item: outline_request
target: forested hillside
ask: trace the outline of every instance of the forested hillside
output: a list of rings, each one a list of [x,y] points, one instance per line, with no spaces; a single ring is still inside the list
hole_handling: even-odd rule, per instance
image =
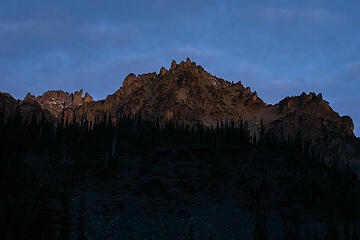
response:
[[[146,236],[167,239],[222,239],[226,236],[232,239],[274,239],[358,239],[360,229],[358,224],[359,216],[360,185],[356,174],[352,172],[348,165],[338,164],[335,150],[331,161],[323,161],[324,152],[303,139],[300,133],[293,138],[281,138],[272,135],[262,124],[258,135],[250,133],[247,120],[219,122],[214,127],[202,125],[182,125],[170,120],[165,122],[144,120],[140,116],[119,118],[115,121],[107,116],[94,122],[88,122],[84,119],[56,124],[45,119],[38,120],[34,114],[31,121],[23,120],[19,109],[9,118],[4,118],[4,113],[0,112],[1,152],[1,177],[0,188],[3,193],[0,202],[1,239],[112,239],[108,236],[121,236],[134,239],[142,239]],[[224,209],[205,219],[200,213],[205,198],[208,211],[221,205]],[[148,223],[146,219],[160,219],[165,221],[166,231]],[[130,221],[123,218],[126,214],[144,216],[135,221]],[[140,210],[134,210],[133,204],[138,201],[142,202]],[[223,216],[222,224],[215,224],[212,219]],[[226,211],[234,212],[234,216],[223,215]],[[245,228],[238,228],[235,224],[244,224]],[[95,211],[100,205],[105,208],[101,211]],[[276,216],[276,221],[272,222],[271,216]],[[243,219],[246,214],[248,220]]]

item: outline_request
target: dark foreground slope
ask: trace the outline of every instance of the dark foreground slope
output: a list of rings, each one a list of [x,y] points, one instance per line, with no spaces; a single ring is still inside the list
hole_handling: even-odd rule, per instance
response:
[[[28,122],[16,114],[6,122],[0,121],[1,140],[0,187],[3,194],[0,200],[0,239],[209,239],[359,239],[359,217],[360,184],[356,175],[348,168],[339,168],[336,161],[324,163],[315,147],[304,146],[300,137],[282,141],[263,130],[258,137],[251,135],[247,121],[219,123],[214,129],[200,124],[190,127],[185,127],[170,121],[165,124],[126,117],[118,118],[116,126],[109,117],[89,127],[89,122],[54,125],[46,120]]]

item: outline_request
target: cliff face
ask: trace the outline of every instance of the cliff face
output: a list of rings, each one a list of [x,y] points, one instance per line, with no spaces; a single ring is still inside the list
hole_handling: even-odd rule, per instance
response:
[[[256,92],[251,92],[250,88],[244,88],[241,83],[231,83],[220,78],[213,76],[207,72],[202,67],[189,60],[177,64],[173,61],[171,68],[168,70],[161,68],[160,73],[152,73],[140,75],[129,74],[124,80],[122,87],[104,100],[83,105],[75,109],[68,109],[65,116],[70,120],[75,113],[76,118],[80,119],[83,112],[89,120],[93,120],[106,113],[115,117],[119,114],[123,114],[132,116],[138,114],[147,119],[154,119],[167,120],[172,119],[181,123],[190,124],[197,122],[201,122],[208,125],[215,124],[218,120],[246,118],[262,109],[266,109],[267,105],[257,96]]]
[[[177,64],[174,60],[169,70],[161,67],[159,74],[155,72],[141,75],[130,74],[124,79],[123,86],[104,100],[94,102],[92,98],[87,92],[83,98],[83,90],[71,94],[61,91],[48,91],[41,96],[35,97],[29,94],[21,101],[21,105],[27,104],[28,108],[32,103],[32,108],[47,111],[54,117],[58,119],[63,116],[66,121],[86,119],[92,121],[111,115],[113,119],[122,114],[132,116],[139,115],[146,119],[153,120],[158,119],[162,121],[171,119],[184,124],[192,124],[200,122],[210,126],[221,120],[236,120],[242,119],[248,122],[250,130],[255,133],[259,132],[261,123],[270,131],[279,136],[295,136],[300,129],[302,138],[310,141],[314,144],[325,144],[333,146],[341,142],[351,142],[355,137],[353,133],[354,126],[350,117],[346,116],[342,117],[332,109],[320,94],[311,93],[293,97],[288,97],[273,106],[265,103],[258,97],[256,92],[252,92],[248,87],[244,87],[241,82],[235,83],[229,82],[208,73],[199,65],[189,60]],[[16,100],[4,94],[0,94],[0,106],[10,108]]]
[[[16,112],[17,107],[17,103],[18,101],[9,94],[8,93],[0,92],[0,108],[5,116],[2,117],[7,118]]]
[[[301,129],[302,134],[305,138],[314,139],[320,136],[324,137],[328,135],[343,137],[353,137],[354,124],[351,118],[347,116],[342,117],[332,109],[327,101],[323,100],[322,95],[313,93],[307,94],[304,93],[296,97],[287,97],[279,103],[274,106],[275,107],[278,118],[270,124],[271,128],[280,130],[281,129],[287,134],[293,132],[297,129]]]
[[[64,110],[68,108],[74,108],[81,105],[85,103],[92,102],[93,100],[91,96],[87,92],[83,98],[83,89],[70,94],[66,92],[59,90],[55,91],[55,90],[48,91],[41,95],[36,97],[28,93],[22,102],[31,102],[34,104],[38,104],[42,107],[40,108],[48,111],[56,118],[60,118]]]
[[[39,120],[43,117],[46,119],[56,121],[60,120],[63,116],[63,112],[67,109],[75,109],[85,103],[89,103],[93,101],[93,99],[90,94],[86,93],[84,98],[83,95],[83,89],[70,94],[66,92],[59,90],[50,90],[39,96],[35,96],[30,93],[27,94],[23,100],[17,100],[7,93],[0,92],[0,108],[4,114],[5,119],[12,115],[19,111],[23,118],[30,121],[34,117]]]
[[[10,117],[14,116],[19,113],[26,121],[30,121],[34,118],[38,120],[44,118],[49,120],[58,121],[47,109],[43,109],[40,104],[36,101],[34,96],[30,94],[27,94],[23,101],[17,100],[7,93],[0,92],[0,107],[1,113],[5,115],[3,117],[6,119]]]
[[[286,98],[275,105],[269,105],[265,103],[258,97],[256,92],[252,92],[248,87],[244,87],[241,82],[233,83],[211,75],[200,66],[188,59],[178,64],[174,60],[169,70],[161,68],[159,73],[152,73],[140,75],[130,74],[124,79],[123,86],[113,94],[108,96],[105,100],[87,103],[73,108],[68,108],[65,112],[66,119],[72,120],[73,116],[80,120],[85,113],[87,120],[93,121],[98,117],[102,117],[105,113],[115,118],[120,114],[133,116],[138,114],[147,119],[154,119],[167,120],[172,119],[181,123],[190,124],[201,122],[207,125],[216,124],[216,121],[227,120],[236,120],[243,119],[248,121],[251,130],[256,131],[260,129],[261,119],[267,128],[285,135],[294,135],[300,127],[305,138],[314,139],[325,134],[335,135],[343,137],[354,137],[353,132],[354,126],[350,117],[340,117],[321,96],[314,93],[304,93],[299,96]]]

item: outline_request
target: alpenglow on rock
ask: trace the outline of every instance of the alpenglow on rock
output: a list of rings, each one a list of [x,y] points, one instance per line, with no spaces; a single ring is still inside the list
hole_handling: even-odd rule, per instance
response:
[[[171,120],[183,124],[191,124],[202,123],[209,126],[225,120],[238,122],[240,118],[247,122],[251,133],[258,134],[262,124],[270,132],[280,137],[293,136],[300,130],[302,137],[313,144],[323,144],[331,146],[340,142],[347,144],[355,139],[353,132],[354,126],[350,117],[346,116],[342,117],[331,108],[328,102],[323,99],[321,94],[311,93],[293,97],[287,97],[276,105],[267,104],[254,92],[248,87],[244,87],[241,82],[233,83],[214,76],[204,70],[202,66],[196,64],[189,59],[178,64],[173,60],[168,71],[164,66],[157,72],[139,75],[131,73],[124,79],[122,87],[103,100],[93,101],[92,97],[87,93],[82,98],[83,90],[71,94],[61,91],[48,91],[41,96],[35,97],[35,101],[45,110],[49,111],[51,115],[58,119],[63,116],[65,121],[73,121],[74,116],[76,121],[80,121],[85,118],[89,122],[101,119],[105,116],[111,116],[114,120],[121,115],[133,116],[140,115],[143,119],[164,121]],[[33,97],[29,95],[25,98],[33,101]]]
[[[93,99],[90,94],[86,93],[84,98],[82,95],[83,90],[77,91],[74,93],[68,94],[70,93],[59,90],[50,90],[39,96],[35,96],[30,93],[29,92],[21,102],[15,99],[9,94],[0,92],[1,97],[2,95],[2,99],[1,101],[5,104],[2,107],[5,109],[13,109],[14,112],[16,107],[9,107],[10,105],[14,105],[19,104],[23,113],[25,109],[25,104],[30,115],[37,111],[41,116],[41,109],[47,118],[59,119],[62,115],[63,111],[68,108],[73,108],[73,107],[81,105],[85,103],[89,103],[93,101]],[[25,115],[26,119],[27,118],[31,117],[26,114]],[[6,105],[7,102],[9,106]]]

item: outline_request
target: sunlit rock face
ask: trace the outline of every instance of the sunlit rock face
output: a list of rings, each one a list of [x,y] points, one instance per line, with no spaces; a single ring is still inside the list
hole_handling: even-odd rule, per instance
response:
[[[234,84],[213,76],[207,72],[199,65],[188,59],[184,62],[177,64],[174,60],[169,70],[162,67],[158,73],[155,72],[136,76],[135,74],[131,73],[124,79],[123,86],[113,94],[108,96],[105,100],[83,105],[75,110],[75,116],[81,115],[83,111],[91,121],[98,116],[106,113],[111,115],[115,118],[119,113],[133,116],[137,114],[144,118],[153,120],[157,119],[162,120],[172,119],[181,123],[190,124],[201,122],[207,125],[216,124],[216,122],[227,119],[237,121],[241,118],[245,119],[251,115],[262,109],[266,109],[267,105],[257,96],[256,92],[252,92],[249,88],[244,88],[241,83]],[[65,115],[70,119],[74,115],[70,108]]]
[[[347,144],[356,138],[353,133],[354,125],[350,117],[346,116],[342,117],[331,108],[328,102],[323,99],[321,94],[309,93],[304,93],[299,96],[287,97],[275,105],[266,104],[259,96],[248,87],[244,87],[241,82],[235,83],[227,81],[212,75],[188,58],[187,60],[179,63],[172,61],[169,71],[164,66],[157,72],[138,75],[131,73],[124,79],[122,87],[105,99],[95,102],[87,92],[83,98],[83,90],[71,93],[60,91],[49,91],[38,97],[28,94],[22,102],[37,102],[42,109],[58,119],[64,118],[65,121],[80,121],[85,120],[91,122],[111,116],[114,122],[119,115],[133,116],[138,115],[145,119],[163,121],[172,120],[182,124],[191,124],[202,123],[209,126],[214,125],[219,121],[231,120],[236,122],[241,119],[247,122],[251,133],[258,134],[262,125],[273,134],[280,137],[294,137],[300,130],[302,138],[314,144],[325,144],[330,146],[342,143]],[[14,98],[2,94],[2,105],[12,102],[17,102]]]
[[[178,64],[173,60],[169,70],[163,67],[157,72],[139,75],[129,74],[124,80],[123,85],[113,94],[108,96],[105,100],[86,103],[74,108],[67,109],[65,116],[70,120],[74,117],[81,119],[84,113],[89,120],[93,120],[106,114],[115,118],[121,114],[133,116],[137,114],[146,119],[172,120],[186,124],[203,123],[207,125],[214,125],[217,121],[242,119],[247,121],[251,130],[255,132],[260,129],[261,122],[268,128],[286,135],[296,135],[296,129],[301,128],[305,136],[312,139],[322,135],[325,130],[337,135],[353,135],[353,123],[349,117],[341,117],[331,109],[328,103],[323,99],[321,94],[309,93],[304,93],[299,96],[286,98],[275,105],[265,104],[260,97],[248,87],[244,87],[241,82],[235,83],[229,82],[212,75],[204,70],[203,67],[188,59]]]
[[[40,104],[43,109],[47,109],[52,114],[56,117],[59,117],[64,108],[71,107],[73,102],[73,95],[63,91],[60,90],[56,91],[52,90],[44,93],[43,95],[36,97],[36,101]]]
[[[59,118],[63,116],[63,111],[68,108],[73,108],[81,105],[85,103],[89,103],[93,101],[92,97],[89,93],[85,93],[85,97],[83,97],[83,89],[74,93],[70,93],[59,90],[53,90],[47,91],[43,94],[39,96],[35,96],[30,93],[27,94],[22,102],[23,103],[32,104],[35,106],[37,103],[44,111],[48,111],[54,118]]]
[[[354,127],[351,118],[346,116],[342,117],[331,108],[328,102],[323,99],[321,94],[309,93],[304,93],[299,96],[287,97],[275,105],[266,104],[257,94],[248,87],[244,87],[241,82],[233,83],[214,76],[205,71],[203,67],[188,59],[179,63],[172,61],[169,71],[163,67],[157,72],[138,75],[131,73],[124,79],[123,86],[104,100],[86,103],[80,106],[66,109],[65,117],[68,121],[72,121],[74,117],[79,121],[85,118],[89,121],[101,119],[105,116],[111,116],[114,122],[119,115],[135,116],[140,115],[143,119],[164,121],[172,120],[182,124],[191,124],[202,123],[209,126],[214,125],[219,121],[232,120],[236,122],[241,119],[247,122],[251,133],[259,134],[262,124],[271,133],[280,138],[295,137],[300,130],[303,140],[312,144],[330,148],[336,145],[342,145],[343,149],[355,149],[349,146],[355,138],[353,131]]]

